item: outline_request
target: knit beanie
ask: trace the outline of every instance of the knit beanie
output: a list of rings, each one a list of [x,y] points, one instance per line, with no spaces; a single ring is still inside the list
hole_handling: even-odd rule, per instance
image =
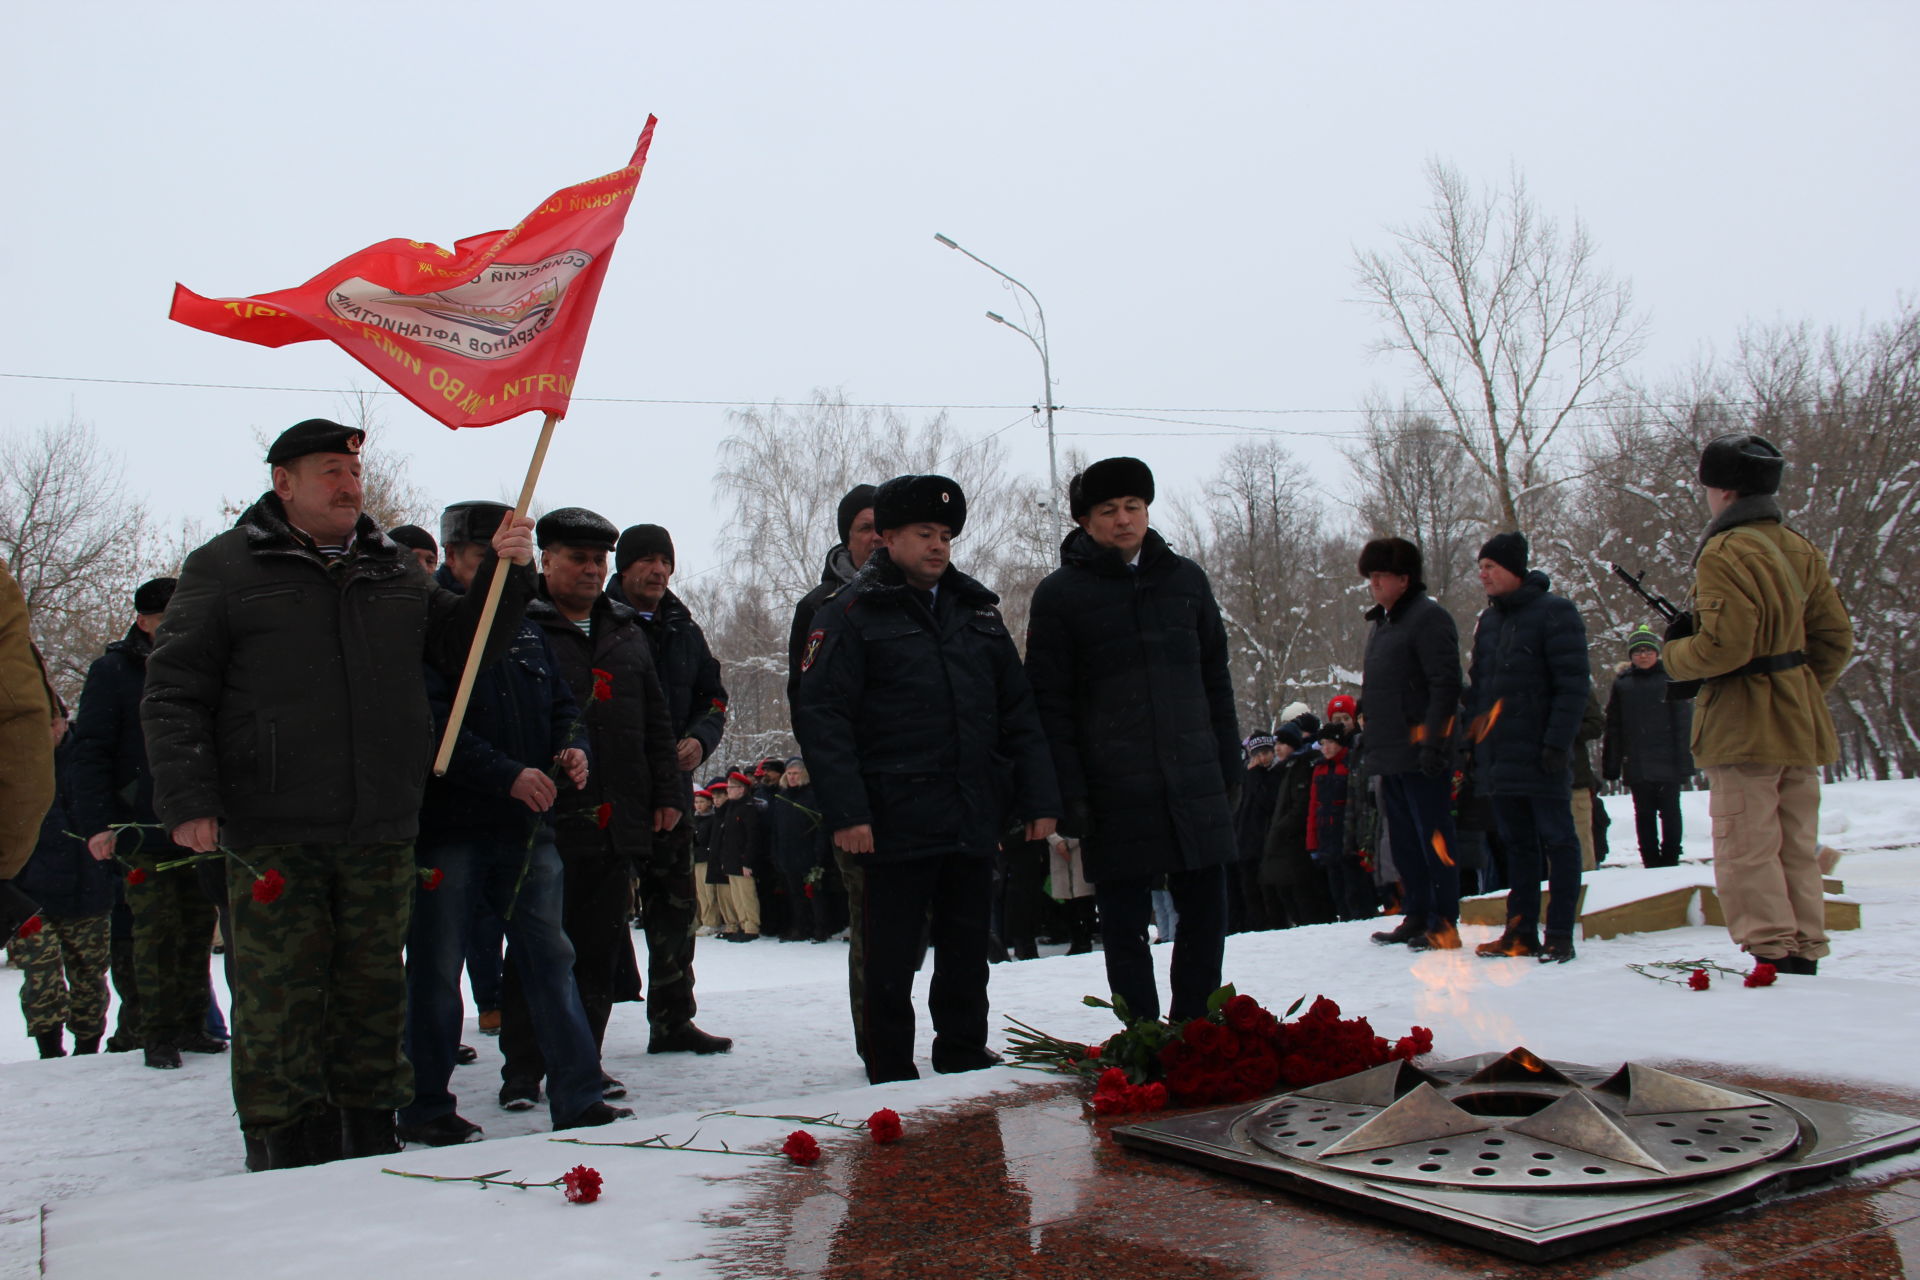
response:
[[[1527,571],[1529,547],[1524,535],[1517,531],[1497,534],[1486,542],[1480,550],[1478,559],[1492,560],[1518,577],[1524,577]]]

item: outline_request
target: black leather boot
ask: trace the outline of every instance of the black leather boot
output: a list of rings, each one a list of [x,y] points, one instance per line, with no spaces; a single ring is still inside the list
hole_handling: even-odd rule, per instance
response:
[[[63,1039],[63,1034],[59,1028],[51,1031],[39,1033],[35,1036],[40,1058],[44,1060],[66,1056]]]
[[[343,1137],[342,1154],[347,1158],[391,1155],[399,1152],[401,1148],[396,1131],[395,1112],[360,1108],[348,1108],[341,1112],[340,1131]]]

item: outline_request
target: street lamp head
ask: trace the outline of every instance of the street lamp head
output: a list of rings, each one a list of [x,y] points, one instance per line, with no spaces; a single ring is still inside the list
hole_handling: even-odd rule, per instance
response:
[[[951,249],[958,249],[959,247],[956,242],[943,234],[939,233],[935,233],[934,238],[940,243]]]
[[[1007,325],[1008,321],[1001,315],[992,311],[988,311],[984,314],[991,320],[1002,325]]]

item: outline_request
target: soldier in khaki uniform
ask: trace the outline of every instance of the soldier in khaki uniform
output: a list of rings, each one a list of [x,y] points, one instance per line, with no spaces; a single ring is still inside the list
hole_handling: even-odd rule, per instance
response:
[[[1692,752],[1710,781],[1716,884],[1732,938],[1748,952],[1788,973],[1812,975],[1828,950],[1817,836],[1820,791],[1818,767],[1836,759],[1839,745],[1825,699],[1852,654],[1852,628],[1820,551],[1786,525],[1775,498],[1786,460],[1777,448],[1758,435],[1732,434],[1709,441],[1698,471],[1713,517],[1697,560],[1691,611],[1669,626],[1663,660],[1672,679],[1704,681],[1692,727]]]

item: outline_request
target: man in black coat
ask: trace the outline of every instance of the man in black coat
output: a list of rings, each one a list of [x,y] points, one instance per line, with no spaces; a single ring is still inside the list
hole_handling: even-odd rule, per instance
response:
[[[602,1046],[613,1004],[641,998],[630,927],[633,875],[651,860],[655,842],[684,817],[674,733],[648,641],[635,611],[604,594],[609,559],[619,531],[601,515],[571,506],[546,513],[535,528],[542,564],[541,595],[525,613],[545,634],[561,676],[584,713],[593,765],[585,786],[561,793],[553,808],[557,848],[564,867],[563,921],[576,953],[574,974],[596,1046]],[[502,1105],[514,1110],[531,1106],[547,1066],[533,1037],[511,952],[502,988]],[[623,1097],[622,1082],[607,1076],[602,1096]]]
[[[862,936],[865,980],[863,1055],[871,1083],[917,1078],[911,996],[915,962],[929,917],[936,958],[929,1003],[934,1029],[933,1066],[940,1073],[978,1069],[1000,1061],[988,1048],[987,956],[993,863],[1001,832],[1013,818],[1024,819],[1026,839],[1045,839],[1060,811],[1046,744],[1021,663],[991,591],[949,564],[951,542],[965,524],[965,498],[958,485],[946,477],[923,475],[891,479],[874,494],[875,523],[885,543],[847,589],[821,608],[807,637],[795,726],[834,845],[865,865],[866,899],[853,927]]]
[[[404,940],[416,872],[411,848],[435,743],[420,659],[457,678],[474,641],[487,585],[495,572],[508,572],[498,616],[483,642],[487,662],[506,649],[531,589],[531,521],[503,520],[470,594],[444,592],[363,513],[358,430],[316,418],[289,428],[268,451],[273,486],[237,523],[188,556],[149,661],[141,716],[155,785],[155,809],[176,843],[199,853],[225,849],[234,941],[234,1093],[243,1132],[262,1141],[269,1167],[292,1167],[332,1156],[392,1153],[396,1110],[412,1097],[414,1076],[402,1049],[405,1009]]]
[[[1031,606],[1026,660],[1068,812],[1068,835],[1081,835],[1087,876],[1095,885],[1109,985],[1135,1018],[1159,1018],[1161,1007],[1146,936],[1154,878],[1165,874],[1179,920],[1172,961],[1170,1016],[1177,1021],[1204,1015],[1208,996],[1219,986],[1226,924],[1226,879],[1237,855],[1230,797],[1243,771],[1225,628],[1206,575],[1194,562],[1175,554],[1147,522],[1155,481],[1144,462],[1123,456],[1093,463],[1070,484],[1070,509],[1079,526],[1062,545],[1062,565],[1038,585]]]
[[[133,625],[90,667],[73,728],[72,763],[75,831],[87,836],[89,852],[102,861],[116,857],[138,873],[125,890],[133,921],[133,957],[146,1066],[165,1069],[181,1067],[180,1052],[221,1053],[228,1046],[204,1030],[209,998],[209,943],[217,912],[193,866],[158,871],[159,862],[192,856],[156,830],[111,829],[129,823],[155,823],[153,774],[149,768],[140,707],[154,635],[163,620],[177,584],[174,578],[158,578],[143,584],[135,593]]]
[[[679,735],[675,746],[683,813],[692,814],[692,771],[712,756],[725,731],[727,699],[720,666],[690,610],[669,588],[677,560],[670,532],[659,525],[639,524],[622,531],[615,552],[616,577],[607,583],[608,596],[634,609],[653,652],[656,671],[667,701],[670,726]],[[654,840],[651,857],[638,867],[639,915],[648,950],[649,1052],[719,1053],[731,1049],[732,1039],[709,1034],[695,1026],[694,955],[699,896],[694,882],[693,823],[683,820]]]
[[[1527,543],[1520,533],[1498,533],[1480,549],[1480,579],[1491,600],[1476,628],[1464,716],[1475,757],[1475,785],[1490,799],[1508,870],[1507,927],[1501,938],[1476,949],[1485,957],[1536,955],[1542,963],[1571,960],[1581,878],[1581,851],[1572,808],[1572,754],[1589,698],[1591,682],[1585,626],[1570,601],[1551,593],[1545,573],[1527,570]],[[1551,888],[1543,943],[1539,936],[1542,863]]]
[[[1375,605],[1365,616],[1371,624],[1365,654],[1361,704],[1367,713],[1363,743],[1365,775],[1379,779],[1380,805],[1392,858],[1401,881],[1403,918],[1393,930],[1372,934],[1374,943],[1405,944],[1416,950],[1458,948],[1459,871],[1454,856],[1455,833],[1451,813],[1452,740],[1462,683],[1457,629],[1450,614],[1425,593],[1422,554],[1415,544],[1396,537],[1367,542],[1357,564]]]
[[[1243,745],[1247,760],[1234,815],[1236,866],[1229,885],[1230,932],[1259,931],[1275,927],[1267,912],[1260,885],[1261,862],[1278,795],[1280,776],[1276,766],[1276,736],[1270,732],[1252,734]],[[1241,913],[1238,921],[1231,921],[1231,906],[1237,902]]]
[[[1679,798],[1682,785],[1695,772],[1690,747],[1693,700],[1668,700],[1670,681],[1660,659],[1661,641],[1649,627],[1641,625],[1628,638],[1628,663],[1615,680],[1606,706],[1601,768],[1607,780],[1626,780],[1633,798],[1638,846],[1644,867],[1676,866],[1681,856],[1682,828]]]
[[[534,1038],[550,1068],[548,1091],[554,1129],[604,1124],[629,1113],[603,1102],[601,1062],[573,976],[575,952],[563,926],[563,869],[547,818],[562,790],[576,791],[589,777],[586,728],[541,629],[523,618],[503,660],[478,674],[446,776],[428,778],[415,853],[422,879],[407,938],[408,1053],[417,1077],[414,1099],[399,1112],[400,1134],[407,1141],[442,1146],[477,1140],[482,1129],[458,1113],[450,1086],[462,1024],[461,973],[476,907],[500,921],[517,958],[516,984],[524,992]],[[484,560],[485,543],[512,509],[498,502],[459,502],[444,511],[440,525],[447,561],[435,571],[443,589],[465,593]],[[430,666],[424,674],[437,729],[445,731],[456,682]]]

